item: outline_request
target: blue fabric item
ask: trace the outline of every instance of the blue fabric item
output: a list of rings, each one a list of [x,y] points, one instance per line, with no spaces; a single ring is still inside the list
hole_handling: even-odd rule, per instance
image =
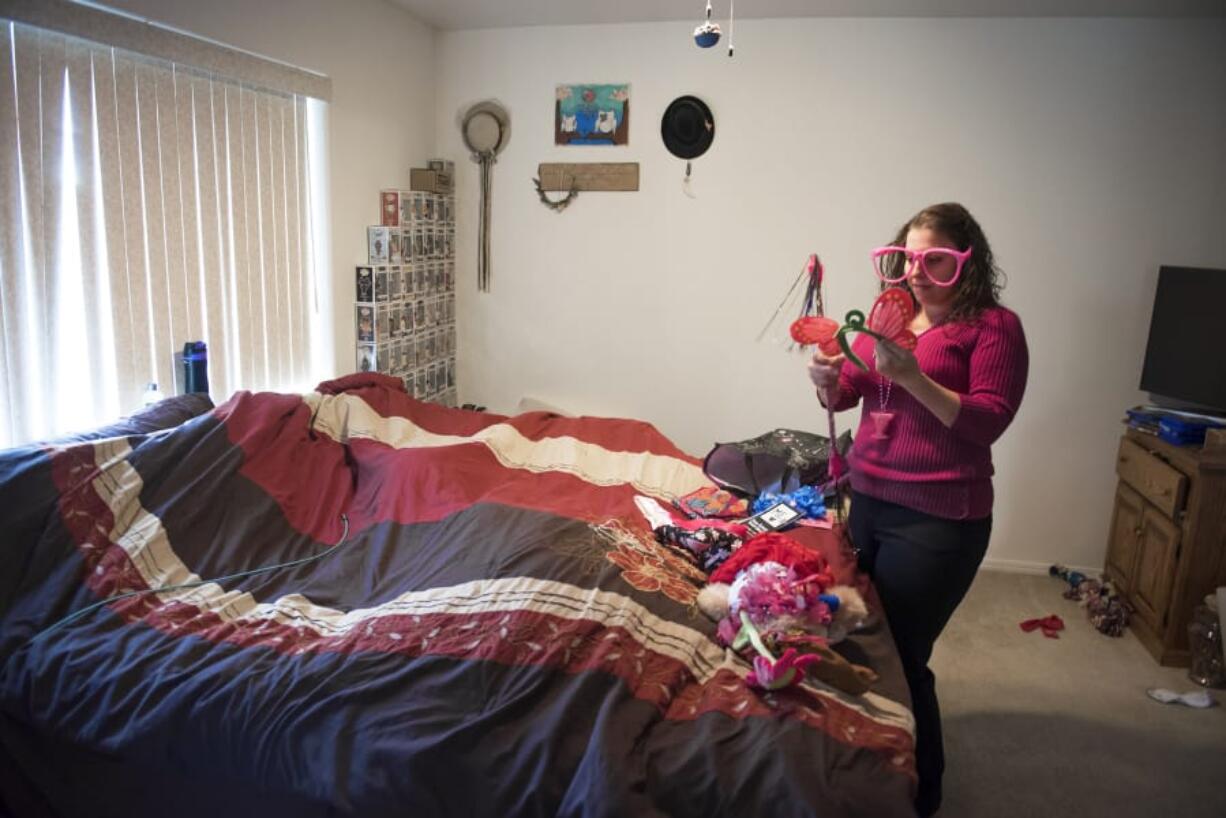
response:
[[[759,513],[781,501],[800,512],[805,518],[816,519],[824,518],[826,514],[826,509],[823,495],[815,487],[806,485],[801,487],[790,493],[777,494],[769,491],[762,492],[754,501],[752,505],[753,514]]]

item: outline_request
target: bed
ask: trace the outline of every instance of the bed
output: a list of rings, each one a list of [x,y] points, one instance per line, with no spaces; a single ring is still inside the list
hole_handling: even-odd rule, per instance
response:
[[[900,665],[881,616],[837,646],[839,652],[881,674],[870,693],[853,697],[817,682],[766,694],[744,684],[749,664],[722,647],[694,602],[703,574],[655,542],[634,504],[636,494],[667,500],[708,484],[699,464],[645,422],[532,413],[508,417],[413,401],[392,378],[367,373],[322,384],[310,396],[239,393],[216,409],[178,399],[96,434],[0,453],[0,807],[14,815],[441,816],[912,816],[913,724]],[[862,588],[872,611],[878,602],[836,533],[805,528],[795,535],[829,559],[839,579]]]

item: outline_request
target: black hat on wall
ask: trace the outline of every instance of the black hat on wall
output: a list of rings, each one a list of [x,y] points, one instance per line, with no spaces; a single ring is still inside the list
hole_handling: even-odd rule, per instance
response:
[[[661,131],[666,148],[674,155],[687,160],[701,156],[708,150],[713,141],[715,129],[713,116],[708,106],[700,99],[694,96],[686,95],[673,100],[666,109],[662,118]]]

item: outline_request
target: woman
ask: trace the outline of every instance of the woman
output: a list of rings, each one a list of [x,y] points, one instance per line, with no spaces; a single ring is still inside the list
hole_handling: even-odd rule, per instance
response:
[[[852,348],[870,367],[866,372],[843,359],[815,353],[808,367],[820,401],[838,411],[865,402],[850,459],[852,498],[848,529],[858,552],[860,568],[874,579],[900,654],[913,699],[919,784],[916,808],[923,817],[933,814],[940,805],[944,757],[934,676],[927,666],[935,641],[969,587],[988,546],[993,498],[990,447],[1012,420],[1023,397],[1029,356],[1019,317],[999,304],[999,273],[985,235],[972,215],[960,204],[946,203],[925,208],[902,226],[892,245],[873,252],[874,264],[884,286],[901,286],[911,293],[918,309],[909,329],[919,338],[914,351],[861,334]]]

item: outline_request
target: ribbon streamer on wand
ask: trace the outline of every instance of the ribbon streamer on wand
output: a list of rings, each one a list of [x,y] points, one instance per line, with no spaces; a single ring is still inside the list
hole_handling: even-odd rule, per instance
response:
[[[798,306],[799,316],[791,321],[788,330],[792,349],[817,344],[827,356],[834,356],[840,352],[836,336],[840,326],[837,322],[825,316],[822,288],[824,281],[824,268],[817,254],[811,254],[798,277],[758,336],[758,340],[762,339],[783,314],[797,314],[791,310]],[[823,491],[833,490],[835,495],[834,509],[839,523],[844,522],[842,497],[848,471],[846,463],[837,446],[837,432],[833,410],[828,404],[826,411],[831,454],[828,463],[827,482],[821,487]]]

